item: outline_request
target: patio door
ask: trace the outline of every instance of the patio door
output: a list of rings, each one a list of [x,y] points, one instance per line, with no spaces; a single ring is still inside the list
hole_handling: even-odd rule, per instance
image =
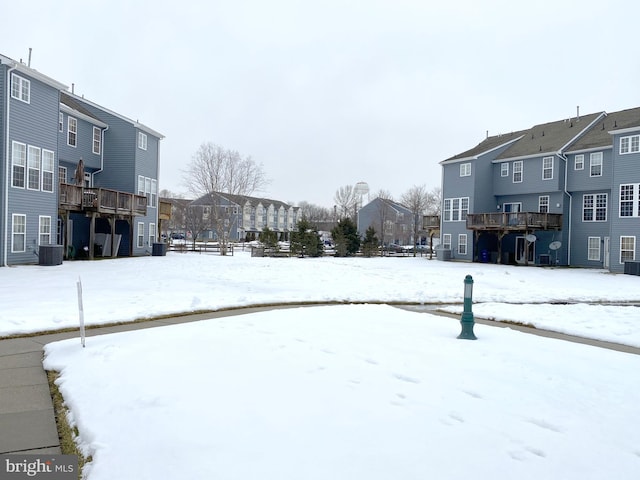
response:
[[[524,236],[517,236],[516,239],[516,263],[520,264],[533,263],[534,259],[534,249],[535,243],[528,242]],[[525,248],[527,252],[525,257]]]

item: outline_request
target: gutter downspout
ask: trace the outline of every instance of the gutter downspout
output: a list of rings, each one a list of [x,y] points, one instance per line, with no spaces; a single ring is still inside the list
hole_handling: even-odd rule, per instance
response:
[[[571,263],[571,245],[572,215],[572,195],[568,192],[567,188],[568,176],[568,159],[565,154],[559,151],[557,154],[560,158],[564,160],[565,164],[564,181],[564,193],[568,196],[569,200],[568,217],[568,225],[567,248],[567,263],[569,267]]]
[[[9,197],[10,169],[10,117],[11,87],[11,72],[17,68],[17,64],[14,63],[14,66],[7,71],[6,94],[6,131],[5,140],[6,144],[4,165],[6,170],[5,179],[4,206],[3,225],[4,239],[2,242],[3,249],[2,256],[2,266],[8,266],[8,215],[9,211],[8,204]]]
[[[105,133],[109,128],[108,124],[106,127],[102,129],[101,134],[101,151],[100,153],[101,157],[101,161],[100,168],[91,174],[91,186],[93,187],[95,183],[94,180],[94,176],[97,174],[102,172],[104,168],[104,147],[105,143],[104,139],[105,137]]]

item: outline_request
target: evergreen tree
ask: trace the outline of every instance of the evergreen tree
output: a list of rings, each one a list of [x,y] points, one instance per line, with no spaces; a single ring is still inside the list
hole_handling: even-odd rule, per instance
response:
[[[373,226],[370,226],[365,233],[365,237],[363,241],[362,246],[363,255],[369,257],[376,255],[377,253],[379,241],[375,234],[375,230]]]
[[[317,231],[306,218],[302,218],[297,225],[297,231],[291,233],[290,250],[292,254],[307,256],[318,257],[323,255],[324,248],[320,236]]]
[[[260,235],[260,240],[263,245],[268,249],[276,249],[278,245],[277,238],[277,232],[270,230],[268,227],[264,227]]]
[[[332,229],[331,232],[333,238],[336,246],[336,256],[348,256],[355,255],[358,251],[360,247],[360,240],[355,223],[348,217],[340,220],[337,226]]]

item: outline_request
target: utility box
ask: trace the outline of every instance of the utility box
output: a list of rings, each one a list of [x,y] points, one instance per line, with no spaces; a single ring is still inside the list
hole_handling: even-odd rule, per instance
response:
[[[38,253],[39,261],[39,265],[48,266],[61,265],[63,262],[63,245],[40,245]]]
[[[624,273],[627,274],[640,276],[640,262],[636,261],[625,261],[624,264]]]
[[[166,256],[167,246],[167,244],[162,242],[152,243],[152,256]]]
[[[449,261],[451,258],[451,249],[439,248],[437,249],[436,250],[436,256],[437,260],[442,261]]]

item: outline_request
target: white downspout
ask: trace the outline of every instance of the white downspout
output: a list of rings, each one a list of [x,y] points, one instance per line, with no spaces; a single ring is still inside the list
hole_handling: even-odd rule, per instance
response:
[[[6,132],[5,139],[6,143],[5,162],[6,175],[5,176],[4,209],[3,221],[4,223],[3,230],[4,234],[2,260],[2,266],[8,266],[8,216],[9,210],[8,206],[10,182],[10,127],[11,78],[11,72],[17,68],[16,64],[7,71],[6,92]]]
[[[101,159],[100,168],[91,174],[91,187],[94,187],[95,183],[94,180],[94,176],[97,174],[102,172],[104,168],[104,147],[105,143],[104,139],[105,137],[105,133],[109,128],[108,124],[101,132],[101,153],[100,151]]]
[[[568,225],[567,248],[567,263],[570,267],[571,261],[571,241],[572,219],[572,195],[568,192],[567,188],[568,176],[568,159],[565,154],[558,152],[557,155],[564,160],[565,164],[564,187],[564,193],[568,196],[569,200],[568,217]]]

